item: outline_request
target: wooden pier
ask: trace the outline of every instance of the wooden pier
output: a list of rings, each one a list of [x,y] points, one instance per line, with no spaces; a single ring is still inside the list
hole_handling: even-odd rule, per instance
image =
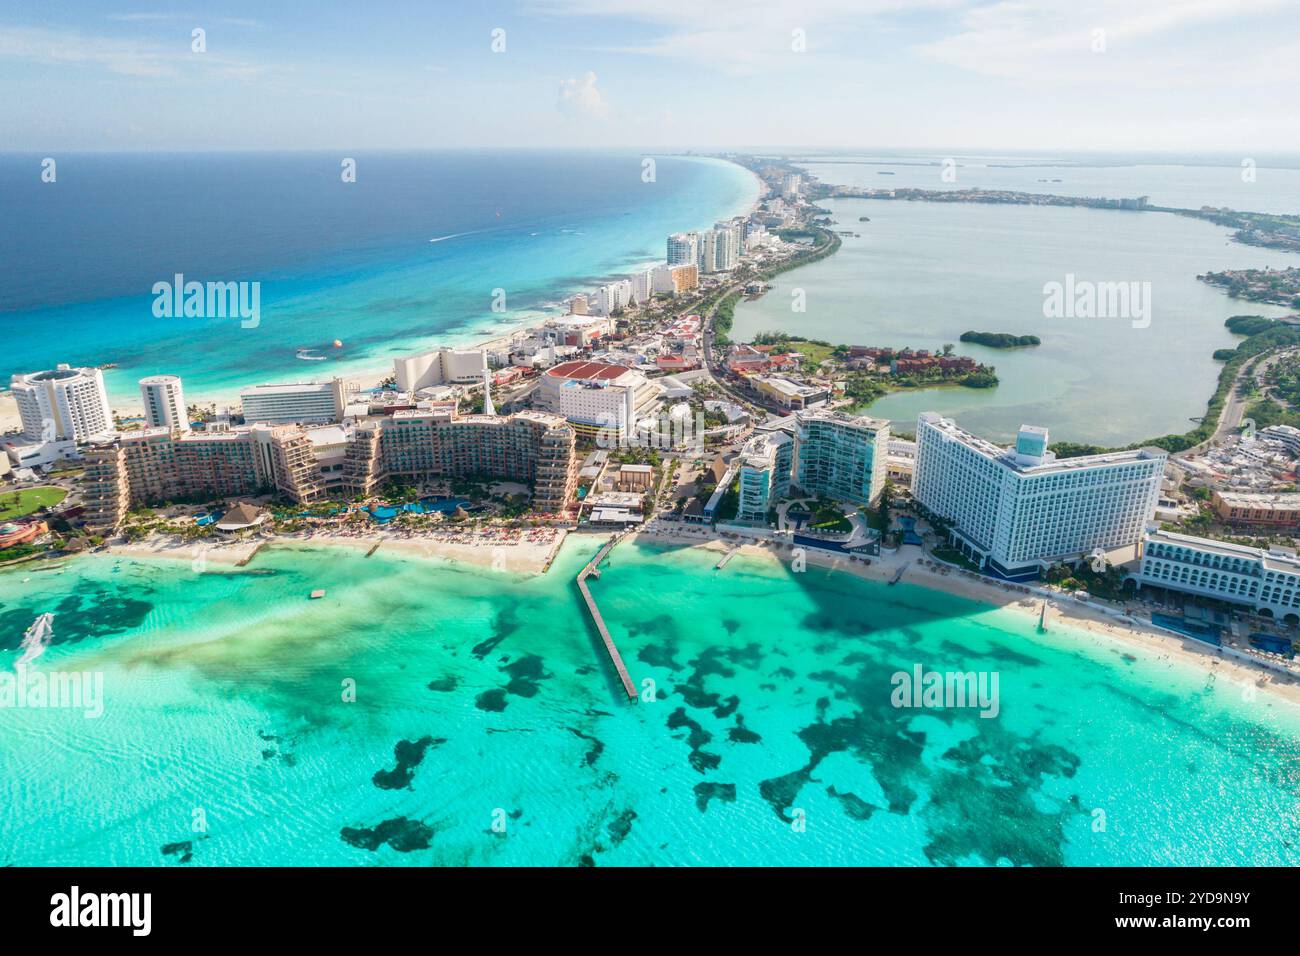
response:
[[[722,570],[731,559],[743,546],[743,544],[739,544],[732,547],[719,559],[715,565],[715,570]]]
[[[623,535],[619,534],[614,536],[601,548],[597,554],[579,573],[576,580],[593,621],[603,641],[612,663],[621,681],[629,700],[638,701],[638,693],[587,585],[586,580],[592,574],[599,578],[598,565],[619,541]]]

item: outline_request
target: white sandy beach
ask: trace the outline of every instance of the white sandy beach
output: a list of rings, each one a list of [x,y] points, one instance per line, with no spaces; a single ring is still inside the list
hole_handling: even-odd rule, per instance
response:
[[[546,534],[536,534],[537,540],[494,540],[484,536],[461,535],[464,541],[434,534],[402,536],[382,533],[346,534],[318,531],[310,535],[294,535],[271,538],[248,538],[225,542],[195,541],[185,542],[172,535],[156,535],[143,541],[110,545],[107,551],[114,555],[204,562],[221,567],[232,567],[248,561],[259,548],[301,548],[344,547],[369,553],[375,547],[380,553],[461,562],[492,570],[522,574],[538,574],[546,571],[568,533],[561,529],[545,529]]]

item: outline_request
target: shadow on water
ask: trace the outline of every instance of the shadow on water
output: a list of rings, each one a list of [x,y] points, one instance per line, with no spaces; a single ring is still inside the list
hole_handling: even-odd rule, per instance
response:
[[[1081,757],[1033,732],[1017,732],[1005,720],[981,718],[978,707],[914,710],[893,705],[894,675],[921,664],[927,672],[1026,672],[1047,662],[969,620],[987,607],[904,584],[893,588],[813,565],[801,573],[738,556],[721,573],[709,574],[706,611],[703,592],[676,594],[671,602],[646,600],[637,621],[628,621],[629,602],[649,595],[622,595],[616,631],[632,634],[651,628],[644,615],[669,609],[673,618],[692,622],[676,642],[656,632],[657,647],[621,646],[624,656],[650,652],[649,660],[684,660],[685,677],[674,676],[673,728],[688,729],[689,763],[704,776],[717,769],[720,784],[728,777],[727,757],[704,727],[734,714],[740,728],[753,686],[763,689],[767,701],[803,712],[816,700],[808,721],[791,729],[808,754],[758,783],[758,794],[785,825],[793,822],[789,812],[809,798],[805,787],[821,786],[861,835],[865,859],[872,842],[867,828],[884,813],[912,818],[924,827],[924,858],[941,866],[975,861],[984,864],[1063,865],[1066,824],[1081,810],[1068,785]],[[683,564],[702,564],[699,551],[678,556],[688,546],[637,543],[650,560],[640,563],[641,586],[653,591],[656,576],[668,582]],[[818,778],[818,770],[833,754],[848,757],[875,781],[883,807]],[[941,742],[916,719],[922,715],[946,726]],[[773,753],[789,753],[788,742],[763,738]],[[719,606],[751,621],[747,632]],[[769,634],[755,643],[755,622]]]

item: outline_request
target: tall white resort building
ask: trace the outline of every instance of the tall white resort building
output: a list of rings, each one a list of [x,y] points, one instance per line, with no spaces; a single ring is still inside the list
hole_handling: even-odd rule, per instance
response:
[[[67,364],[59,364],[54,369],[26,374],[15,374],[11,381],[11,391],[18,407],[25,437],[34,442],[70,441],[83,443],[100,439],[113,431],[113,421],[101,370],[94,368],[74,368]]]
[[[426,388],[449,384],[470,384],[479,382],[488,367],[486,351],[482,349],[465,349],[443,348],[415,355],[398,357],[394,360],[395,380],[399,390],[410,393]]]
[[[317,383],[294,383],[261,385],[241,390],[240,397],[245,423],[285,424],[294,423],[306,424],[340,422],[347,404],[346,382],[341,378],[335,378],[331,382]]]
[[[1053,561],[1079,559],[1098,549],[1105,551],[1137,544],[1156,507],[1167,454],[1162,449],[1148,448],[1059,460],[1048,449],[1048,430],[1042,427],[1022,426],[1013,447],[1003,448],[967,432],[935,412],[920,414],[916,434],[916,461],[912,489],[916,501],[949,524],[954,545],[981,565],[1006,578],[1030,577]]]
[[[617,364],[580,360],[561,363],[547,370],[540,378],[534,397],[535,407],[563,416],[572,424],[578,437],[595,439],[603,447],[623,447],[631,434],[637,420],[646,414],[657,399],[659,389],[638,370]]]
[[[630,280],[625,279],[615,281],[602,286],[597,290],[596,297],[599,312],[605,316],[609,316],[628,305],[632,301],[633,286]]]
[[[141,379],[139,383],[146,421],[148,427],[158,427],[181,431],[188,431],[190,426],[180,377],[173,375],[157,375]]]

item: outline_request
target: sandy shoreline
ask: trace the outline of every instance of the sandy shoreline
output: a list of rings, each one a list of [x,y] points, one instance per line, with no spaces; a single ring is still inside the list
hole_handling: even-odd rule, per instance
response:
[[[1256,690],[1271,693],[1300,706],[1300,679],[1266,668],[1263,663],[1240,659],[1200,642],[1174,635],[1137,620],[1117,617],[1066,597],[1049,597],[1046,627],[1060,637],[1064,625],[1070,633],[1103,650],[1115,650],[1117,645],[1174,664],[1193,667],[1219,680],[1230,680],[1246,694]],[[957,569],[937,570],[918,564],[916,552],[872,558],[870,566],[811,549],[806,551],[809,564],[849,573],[865,580],[887,583],[904,567],[902,581],[1017,613],[1037,623],[1044,598],[966,574]],[[726,540],[698,538],[657,528],[638,532],[633,538],[645,537],[648,542],[680,544],[725,554],[737,544]],[[752,543],[740,545],[738,554],[776,562],[789,553]]]
[[[229,542],[185,542],[173,536],[158,536],[138,542],[110,545],[105,551],[114,556],[156,558],[190,561],[199,571],[212,564],[213,569],[235,567],[246,563],[261,549],[312,549],[328,547],[343,547],[367,553],[373,550],[388,556],[398,555],[468,564],[490,570],[519,574],[541,574],[549,567],[567,535],[564,529],[549,529],[552,533],[541,540],[499,541],[481,537],[472,541],[452,540],[432,535],[395,536],[382,533],[340,535],[318,532],[314,534],[247,539]]]
[[[864,580],[888,583],[902,570],[902,581],[1008,611],[1036,624],[1045,599],[1048,605],[1047,628],[1057,638],[1067,634],[1072,641],[1082,640],[1101,650],[1131,649],[1151,659],[1197,669],[1216,680],[1225,679],[1240,687],[1244,696],[1260,689],[1300,706],[1300,678],[1254,659],[1233,657],[1229,649],[1220,649],[1167,632],[1141,620],[1058,595],[1026,594],[1017,587],[985,580],[956,569],[939,569],[920,564],[915,553],[879,556],[869,565],[810,549],[806,560],[815,566],[850,573]],[[536,540],[508,541],[465,535],[466,541],[435,535],[345,534],[322,533],[220,542],[185,542],[173,536],[159,536],[139,542],[109,545],[108,555],[190,561],[197,572],[236,567],[248,563],[261,548],[309,550],[334,547],[466,564],[487,570],[526,575],[545,574],[570,533],[564,529],[546,529]],[[683,546],[721,554],[734,550],[740,555],[776,562],[788,558],[789,552],[771,547],[657,528],[637,530],[629,539]]]

